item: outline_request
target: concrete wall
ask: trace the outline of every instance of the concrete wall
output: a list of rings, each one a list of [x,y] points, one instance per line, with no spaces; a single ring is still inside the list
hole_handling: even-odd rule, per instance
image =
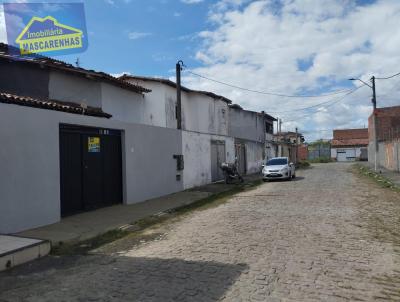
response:
[[[50,78],[48,87],[49,91],[49,97],[56,100],[63,101],[74,102],[79,104],[84,103],[89,106],[97,107],[101,107],[102,103],[101,88],[101,82],[96,81],[70,74],[62,72],[56,71],[50,71]]]
[[[245,141],[246,149],[246,160],[247,174],[251,174],[256,173],[261,171],[261,165],[263,164],[265,156],[264,145],[265,144],[251,141]]]
[[[225,141],[226,161],[233,163],[235,159],[234,139],[230,137],[218,136],[186,131],[182,131],[182,142],[185,164],[185,168],[183,172],[184,188],[186,189],[207,184],[211,182],[211,140],[220,140]]]
[[[248,140],[259,142],[265,142],[265,133],[264,116],[256,112],[248,111],[240,109],[233,108],[229,107],[229,136],[234,136],[232,137]]]
[[[103,111],[112,115],[112,119],[125,122],[137,123],[144,124],[144,113],[145,101],[144,96],[138,93],[125,89],[106,83],[101,83],[101,97],[102,107]]]
[[[228,126],[229,120],[227,103],[221,100],[213,98],[202,93],[194,92],[189,92],[182,90],[181,98],[182,106],[182,129],[185,130],[203,133],[228,136]],[[173,128],[177,128],[176,109],[176,88],[166,84],[155,81],[135,79],[131,79],[129,82],[140,85],[152,90],[150,93],[145,94],[144,111],[144,124],[155,125],[163,127]]]
[[[49,71],[46,69],[41,69],[22,62],[11,62],[0,58],[0,90],[3,92],[7,92],[19,95],[43,98],[47,98],[49,95]]]
[[[379,142],[379,152],[377,157],[378,165],[392,171],[400,172],[400,140],[395,140],[388,142]],[[374,164],[375,156],[375,149],[374,145],[371,141],[368,148],[368,161],[372,164]]]
[[[176,129],[177,123],[175,112],[176,98],[176,90],[173,88],[158,82],[152,81],[134,80],[130,80],[129,82],[145,87],[151,90],[151,92],[145,94],[144,97],[143,120],[145,124]]]
[[[228,106],[226,102],[216,99],[200,93],[192,92],[182,92],[182,125],[184,130],[220,135],[228,135]]]
[[[2,143],[0,150],[0,190],[1,194],[0,211],[0,233],[7,233],[16,232],[60,221],[60,185],[59,152],[59,124],[63,123],[123,130],[124,134],[123,145],[124,171],[123,175],[124,183],[124,203],[133,203],[179,191],[183,189],[183,181],[176,181],[176,162],[172,154],[182,154],[182,141],[181,132],[176,130],[121,122],[105,119],[8,104],[0,104],[0,136]]]

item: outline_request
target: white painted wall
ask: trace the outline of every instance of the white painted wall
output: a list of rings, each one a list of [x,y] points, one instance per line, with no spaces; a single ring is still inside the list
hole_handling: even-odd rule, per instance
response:
[[[15,105],[0,103],[0,136],[2,144],[0,150],[0,233],[10,233],[54,223],[60,220],[60,175],[59,152],[59,124],[62,123],[122,130],[124,135],[123,142],[123,163],[124,202],[129,204],[146,200],[179,191],[183,189],[183,181],[176,181],[176,161],[173,157],[174,154],[182,154],[182,141],[181,132],[177,130],[123,122],[119,121]]]
[[[331,157],[332,159],[336,159],[337,157],[337,149],[335,148],[331,148]]]
[[[49,84],[49,98],[57,100],[62,101],[74,102],[79,104],[84,103],[89,106],[96,107],[101,107],[101,102],[102,100],[100,82],[92,80],[87,79],[84,77],[77,76],[57,71],[50,71]]]
[[[247,174],[251,174],[256,173],[261,171],[261,165],[263,164],[264,156],[264,144],[262,143],[248,141],[245,142],[246,148],[247,170]]]
[[[209,134],[222,135],[228,135],[228,129],[229,115],[227,103],[221,100],[213,98],[205,94],[197,92],[189,92],[182,90],[181,96],[182,110],[182,129],[185,130]],[[129,79],[128,82],[153,90],[145,94],[144,111],[144,123],[150,125],[155,125],[170,128],[177,128],[176,109],[176,88],[166,84],[151,80]]]
[[[182,124],[184,130],[220,135],[228,135],[228,121],[229,117],[228,110],[228,104],[225,102],[218,99],[215,99],[204,94],[195,92],[182,92]]]
[[[154,81],[148,81],[132,79],[127,81],[129,82],[147,88],[151,90],[151,92],[145,94],[144,97],[143,118],[143,122],[148,125],[158,126],[163,127],[172,128],[176,129],[177,125],[175,116],[175,112],[176,92],[173,88],[161,83]]]
[[[144,96],[138,93],[112,85],[108,83],[101,83],[102,107],[103,111],[112,115],[112,119],[115,120],[126,122],[144,124],[144,113],[145,101]]]
[[[207,184],[211,182],[211,140],[221,140],[225,141],[226,160],[231,163],[235,161],[234,139],[230,137],[219,136],[199,133],[198,132],[182,131],[182,147],[185,164],[185,168],[183,172],[183,177],[184,181],[183,184],[185,189],[186,189]]]

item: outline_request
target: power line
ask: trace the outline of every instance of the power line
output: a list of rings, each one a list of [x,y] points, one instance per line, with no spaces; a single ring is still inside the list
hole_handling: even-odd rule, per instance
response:
[[[336,100],[332,103],[324,107],[326,108],[332,106],[341,101],[346,97],[351,94],[355,92],[359,89],[365,86],[365,83],[364,85],[358,86],[358,87],[353,89],[349,92],[347,93],[343,96]],[[296,121],[300,118],[309,116],[318,113],[318,111],[316,111],[314,112],[309,113],[296,117],[295,119],[284,121],[281,123],[286,123],[294,121]]]
[[[397,73],[387,77],[375,77],[375,79],[383,80],[390,79],[392,78],[400,75],[400,71],[399,73]]]
[[[279,93],[270,92],[255,90],[238,86],[207,77],[203,75],[198,74],[186,69],[184,71],[191,74],[204,79],[221,84],[227,86],[238,89],[250,92],[267,95],[292,98],[315,98],[322,97],[344,93],[351,91],[351,89],[344,89],[329,93],[325,94],[317,95],[291,95]]]
[[[331,102],[336,100],[334,99],[330,99],[332,100],[325,101],[311,106],[300,108],[290,110],[282,111],[267,111],[270,113],[282,113],[293,112],[303,110],[307,110],[313,108],[330,103]],[[360,88],[366,84],[364,84],[354,89],[357,90],[359,88]],[[349,93],[351,91],[350,89]]]

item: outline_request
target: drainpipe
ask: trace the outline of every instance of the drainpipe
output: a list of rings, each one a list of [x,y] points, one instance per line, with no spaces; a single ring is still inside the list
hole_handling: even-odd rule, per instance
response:
[[[176,111],[177,125],[177,129],[182,129],[182,115],[181,96],[181,71],[183,66],[184,66],[182,61],[181,60],[177,62],[176,67],[176,80],[177,100]]]

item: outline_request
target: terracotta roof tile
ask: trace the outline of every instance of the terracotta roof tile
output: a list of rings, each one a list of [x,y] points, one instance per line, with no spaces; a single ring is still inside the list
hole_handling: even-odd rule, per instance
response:
[[[35,54],[23,56],[21,56],[9,51],[9,49],[14,47],[4,43],[0,43],[0,58],[27,63],[25,64],[36,64],[42,67],[47,67],[52,69],[56,69],[60,71],[69,72],[77,74],[84,76],[88,78],[99,79],[106,81],[114,85],[139,93],[146,93],[152,91],[141,86],[133,84],[118,78],[114,77],[107,73],[90,70],[75,66],[71,64],[51,58]]]
[[[339,140],[348,139],[368,139],[368,129],[366,128],[361,128],[359,129],[339,129],[333,130],[333,139]]]
[[[130,75],[125,74],[118,78],[125,81],[129,80],[133,80],[148,81],[157,82],[165,84],[174,88],[176,87],[176,83],[168,79],[161,78],[149,77]],[[190,92],[203,94],[211,97],[216,99],[220,99],[225,102],[229,104],[233,103],[232,102],[231,100],[223,96],[212,93],[212,92],[197,90],[190,89],[184,86],[181,86],[181,90],[186,92]]]
[[[356,138],[352,139],[333,139],[331,143],[331,146],[333,147],[337,147],[356,146],[367,146],[369,142],[368,138]]]
[[[74,103],[70,102],[63,102],[55,100],[45,99],[40,99],[29,97],[24,96],[20,96],[4,92],[0,92],[0,103],[12,104],[37,108],[59,111],[83,115],[109,118],[113,115],[103,112],[101,108],[93,107],[82,108],[79,104]]]

